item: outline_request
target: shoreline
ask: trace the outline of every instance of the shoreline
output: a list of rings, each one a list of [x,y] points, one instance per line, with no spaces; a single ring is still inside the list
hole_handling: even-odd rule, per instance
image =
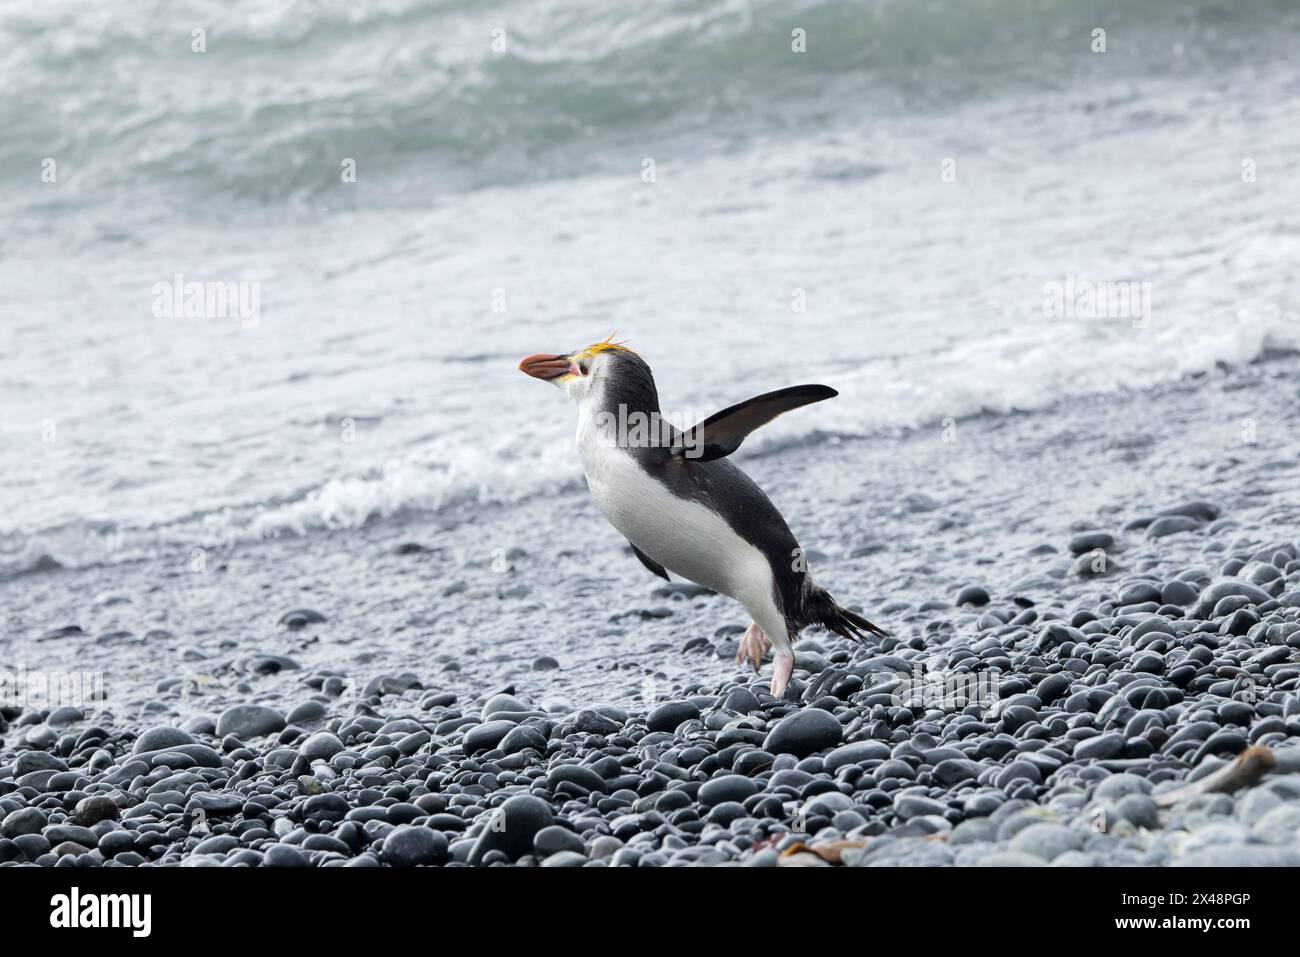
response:
[[[862,648],[809,632],[796,644],[796,695],[818,684],[818,699],[775,703],[763,691],[769,674],[738,673],[731,659],[744,613],[734,602],[649,576],[598,514],[585,489],[459,516],[434,516],[212,550],[197,573],[187,552],[114,566],[32,573],[0,584],[7,607],[0,670],[77,667],[102,672],[109,699],[102,714],[53,725],[27,710],[0,727],[0,805],[32,786],[71,785],[60,793],[113,796],[119,814],[178,822],[257,779],[287,792],[273,809],[222,817],[211,836],[122,851],[148,861],[212,863],[246,853],[267,864],[271,845],[288,844],[310,864],[539,858],[540,848],[466,838],[477,817],[509,799],[526,819],[563,821],[553,854],[608,862],[683,863],[772,862],[797,841],[864,840],[849,856],[863,863],[1024,863],[1058,844],[1070,863],[1172,863],[1219,848],[1293,864],[1295,843],[1254,842],[1254,826],[1217,798],[1154,813],[1155,797],[1187,778],[1193,754],[1133,744],[1125,731],[1136,714],[1159,710],[1173,735],[1196,722],[1212,686],[1162,706],[1092,703],[1088,696],[1119,674],[1107,702],[1152,684],[1163,688],[1203,633],[1185,616],[1229,560],[1250,561],[1268,544],[1293,549],[1300,538],[1300,506],[1283,500],[1299,469],[1294,355],[1140,391],[1067,402],[1050,410],[980,417],[897,436],[789,447],[738,460],[784,512],[824,587],[894,633],[886,648]],[[1288,745],[1294,734],[1294,677],[1270,684],[1298,655],[1281,634],[1300,609],[1242,606],[1260,619],[1209,650],[1213,668],[1247,673],[1271,694],[1247,713],[1228,705],[1220,751],[1207,750],[1195,766],[1240,752],[1261,722],[1266,743]],[[905,724],[876,678],[881,664],[951,668],[971,656],[1006,662],[998,698],[971,737],[947,738],[954,716],[915,715]],[[1045,702],[1018,702],[1050,676],[1067,673],[1087,685],[1088,735],[1062,706],[1084,687]],[[1069,541],[1090,530],[1111,535],[1105,577],[1078,575]],[[355,841],[307,841],[339,832],[370,789],[389,790],[401,815],[359,814]],[[145,766],[141,789],[123,775],[146,729],[164,726]],[[1296,799],[1266,782],[1243,796],[1281,819]],[[1275,565],[1280,596],[1300,588],[1300,555]],[[1066,643],[1090,645],[1078,675],[1048,654]],[[349,795],[337,818],[302,811],[328,793]],[[1243,829],[1219,844],[1192,839],[1222,819]],[[1146,643],[1130,629],[1172,609],[1161,636]],[[1085,817],[1100,802],[1123,828],[1097,833]],[[1153,519],[1173,506],[1187,528],[1154,536]],[[1162,592],[1180,579],[1197,590],[1187,605],[1170,605]],[[765,753],[808,723],[809,743]],[[984,588],[988,604],[959,608],[958,594]],[[63,827],[75,804],[48,815],[40,830]],[[1106,762],[1151,760],[1135,774],[1115,773]],[[324,621],[282,622],[293,609],[318,611]],[[498,783],[481,795],[462,787],[487,773]],[[326,758],[308,744],[333,736],[341,749]],[[1033,651],[1053,626],[1074,631]],[[788,830],[799,812],[818,827]],[[1084,605],[1099,625],[1073,624]],[[939,852],[923,836],[947,834]],[[1046,737],[1017,735],[1038,724]],[[238,748],[220,742],[233,727]]]

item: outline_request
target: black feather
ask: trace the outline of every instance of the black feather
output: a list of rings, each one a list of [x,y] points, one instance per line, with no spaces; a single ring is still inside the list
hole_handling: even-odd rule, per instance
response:
[[[635,555],[651,572],[667,581],[672,581],[668,573],[662,564],[656,562],[644,553],[634,545],[629,542],[629,545]]]
[[[802,625],[819,624],[841,637],[855,641],[864,642],[870,637],[886,637],[889,633],[860,615],[838,605],[828,592],[815,585],[805,593],[801,617]]]

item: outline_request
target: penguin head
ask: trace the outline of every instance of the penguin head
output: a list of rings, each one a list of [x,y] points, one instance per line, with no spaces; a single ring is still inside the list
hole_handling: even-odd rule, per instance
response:
[[[562,388],[576,401],[580,403],[599,395],[632,392],[654,396],[653,378],[648,366],[640,356],[622,344],[613,342],[611,338],[568,354],[534,354],[520,361],[519,369],[529,375]],[[654,400],[657,409],[657,395]]]

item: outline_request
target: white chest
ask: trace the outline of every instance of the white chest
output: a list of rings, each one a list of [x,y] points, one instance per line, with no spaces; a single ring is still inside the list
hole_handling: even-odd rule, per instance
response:
[[[673,494],[665,485],[642,469],[633,456],[601,433],[593,419],[580,407],[577,440],[589,488],[606,519],[631,543],[670,572],[741,601],[754,614],[760,605],[766,613],[773,603],[771,569],[763,553],[736,533],[719,514],[698,502]]]

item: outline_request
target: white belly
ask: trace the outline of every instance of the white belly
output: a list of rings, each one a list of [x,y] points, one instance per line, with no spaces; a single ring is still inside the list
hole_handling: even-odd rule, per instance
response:
[[[602,513],[612,525],[638,549],[676,575],[740,601],[778,648],[786,643],[784,616],[775,605],[771,567],[762,552],[735,532],[716,512],[697,502],[675,496],[664,485],[642,470],[632,456],[622,449],[604,444],[579,428],[579,442],[588,485]]]

